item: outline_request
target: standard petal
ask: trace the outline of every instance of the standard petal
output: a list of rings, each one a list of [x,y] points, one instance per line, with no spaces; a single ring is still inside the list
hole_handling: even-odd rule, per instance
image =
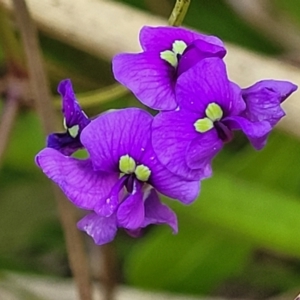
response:
[[[187,180],[199,180],[203,175],[201,170],[192,170],[187,166],[185,157],[188,146],[193,139],[197,137],[199,133],[194,129],[194,124],[199,117],[197,114],[186,111],[178,110],[180,111],[166,112],[159,113],[154,119],[152,125],[152,143],[154,151],[160,162],[173,173],[183,177]]]
[[[62,97],[62,110],[64,117],[64,124],[66,128],[66,132],[62,133],[56,133],[50,134],[47,138],[47,147],[55,149],[59,151],[63,154],[68,156],[73,154],[74,152],[83,147],[80,141],[80,135],[82,130],[90,121],[82,110],[79,104],[76,99],[72,86],[71,79],[65,79],[59,83],[58,87],[58,91]]]
[[[166,26],[153,27],[145,26],[140,30],[140,41],[142,48],[146,51],[154,51],[152,50],[160,51],[172,49],[172,45],[174,41],[179,40],[184,41],[187,45],[198,39],[217,45],[221,47],[225,47],[224,46],[223,42],[218,38],[214,36],[210,36],[198,33],[194,31],[188,29],[176,27]]]
[[[161,203],[161,202],[157,193],[154,189],[151,189],[150,193],[146,200],[145,201],[145,218],[141,226],[141,227],[145,227],[151,224],[165,224],[169,225],[172,229],[175,235],[178,231],[177,217],[175,213],[166,205]]]
[[[100,216],[95,213],[90,213],[78,222],[77,225],[78,229],[84,231],[93,238],[94,242],[98,245],[102,245],[111,242],[115,238],[117,231],[117,226],[116,215],[114,214],[109,217],[104,217]]]
[[[241,91],[229,81],[227,76],[226,67],[223,61],[219,58],[205,58],[185,72],[178,78],[175,92],[177,101],[180,107],[198,113],[199,118],[205,117],[205,110],[210,103],[216,103],[220,105],[223,111],[224,115],[230,115],[235,106],[241,107],[240,106],[243,101],[241,95]]]
[[[81,135],[81,141],[89,153],[95,169],[110,172],[115,172],[119,173],[119,163],[120,157],[127,154],[130,156],[137,162],[143,154],[151,138],[151,133],[150,131],[153,118],[148,112],[138,108],[128,108],[107,112],[93,120],[83,131]]]
[[[175,69],[161,58],[159,53],[151,51],[137,54],[119,54],[113,58],[112,66],[114,75],[117,80],[131,90],[136,97],[144,104],[154,109],[163,110],[174,110],[177,106],[174,95],[175,75]]]
[[[187,149],[186,156],[186,161],[189,168],[194,169],[200,169],[204,170],[204,174],[208,177],[210,177],[212,172],[211,167],[211,161],[223,147],[223,141],[219,138],[216,130],[213,129],[205,133],[200,134],[190,143]]]
[[[79,104],[76,99],[75,94],[73,90],[72,84],[70,79],[66,79],[62,81],[61,81],[58,86],[58,91],[62,97],[62,109],[65,120],[67,127],[68,128],[72,128],[74,126],[79,126],[80,130],[82,130],[90,121],[87,117],[83,112]]]
[[[84,209],[92,210],[98,202],[104,201],[109,194],[118,177],[118,175],[101,172],[94,172],[91,160],[79,160],[71,157],[65,156],[56,150],[50,148],[46,148],[36,155],[36,164],[42,169],[46,176],[55,182],[59,186],[69,199],[73,203],[78,207]]]
[[[143,194],[140,182],[135,181],[134,188],[133,192],[121,203],[117,211],[118,226],[131,230],[139,229],[144,220],[145,214],[143,198]]]
[[[243,117],[238,116],[234,116],[232,117],[228,117],[223,120],[223,122],[229,129],[234,130],[242,130],[245,134],[255,149],[258,150],[262,149],[265,145],[267,140],[268,135],[272,129],[272,128],[269,122],[265,121],[257,122],[252,122],[247,119]]]
[[[280,105],[287,97],[297,90],[297,86],[288,81],[270,80],[262,80],[247,88],[242,90],[242,95],[246,103],[247,107],[243,115],[251,121],[253,122],[264,121],[268,121],[273,128],[278,122],[285,114]]]

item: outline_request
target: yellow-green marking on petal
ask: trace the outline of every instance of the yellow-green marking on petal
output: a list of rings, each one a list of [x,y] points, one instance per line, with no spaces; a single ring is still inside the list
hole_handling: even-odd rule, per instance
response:
[[[178,60],[175,53],[170,50],[167,50],[160,53],[160,58],[166,61],[174,67],[177,67],[178,61]]]
[[[183,41],[179,40],[175,40],[173,44],[172,45],[172,50],[166,50],[161,52],[160,54],[160,58],[166,61],[174,67],[176,68],[178,64],[178,59],[177,55],[182,55],[185,50],[187,47],[186,43]]]
[[[187,47],[186,43],[185,42],[180,40],[177,40],[173,43],[172,47],[172,51],[176,54],[178,54],[182,55],[185,50]]]
[[[143,165],[138,165],[135,170],[135,172],[137,179],[141,180],[142,181],[147,181],[149,178],[151,174],[151,171],[147,166]]]
[[[74,125],[73,127],[69,128],[68,129],[69,132],[72,137],[75,138],[78,136],[79,130],[79,125]]]
[[[223,112],[221,108],[218,104],[214,103],[210,103],[207,107],[205,111],[206,115],[210,120],[214,122],[215,121],[219,121],[223,116]]]
[[[119,161],[119,169],[122,173],[129,174],[134,172],[136,167],[136,164],[134,159],[127,154],[122,156],[121,157]]]
[[[198,119],[194,124],[194,126],[197,132],[203,133],[208,131],[214,127],[213,122],[213,121],[208,118]]]

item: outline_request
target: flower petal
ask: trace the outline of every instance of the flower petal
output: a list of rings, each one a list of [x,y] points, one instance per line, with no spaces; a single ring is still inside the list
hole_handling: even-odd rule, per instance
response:
[[[143,198],[143,194],[141,185],[138,181],[134,181],[134,189],[132,193],[121,203],[117,211],[118,226],[131,230],[139,229],[144,220],[145,214]]]
[[[133,230],[125,229],[126,233],[131,236],[131,237],[136,238],[140,237],[142,234],[142,228],[140,228]]]
[[[234,116],[232,117],[228,117],[223,120],[223,123],[228,126],[231,130],[242,130],[245,134],[255,149],[258,150],[262,149],[265,145],[267,140],[268,135],[272,129],[272,128],[269,122],[265,121],[257,122],[252,122],[247,119],[243,117],[238,116]]]
[[[72,84],[70,79],[66,79],[62,81],[61,81],[58,86],[58,91],[62,97],[62,108],[63,114],[65,118],[66,124],[68,128],[72,128],[73,126],[77,125],[80,127],[81,131],[90,121],[87,117],[83,112],[79,104],[76,99],[73,89]]]
[[[120,157],[127,154],[132,157],[135,161],[139,161],[150,141],[151,135],[150,129],[153,118],[148,112],[138,108],[128,108],[107,112],[93,120],[83,131],[81,135],[81,141],[89,153],[95,169],[110,172],[115,172],[119,173],[119,163]]]
[[[79,160],[71,157],[65,156],[56,150],[50,148],[46,148],[36,155],[36,164],[42,169],[46,176],[55,182],[59,186],[69,199],[73,203],[79,208],[92,210],[97,203],[106,199],[110,192],[118,177],[118,175],[101,172],[94,172],[91,160]]]
[[[74,138],[68,133],[70,132],[67,132],[63,133],[55,133],[48,135],[46,145],[47,143],[47,147],[55,149],[67,156],[71,155],[79,149],[83,147],[81,143],[79,138]]]
[[[108,217],[112,215],[116,210],[119,204],[119,203],[123,196],[123,192],[122,194],[121,191],[127,178],[124,176],[117,180],[111,191],[109,195],[105,200],[106,201],[100,201],[95,205],[94,210],[97,214],[104,217]]]
[[[242,90],[242,95],[246,103],[247,107],[244,113],[244,116],[253,122],[262,121],[268,121],[273,128],[278,122],[285,114],[284,110],[279,106],[285,99],[297,89],[297,86],[287,81],[271,80],[262,80],[247,88]]]
[[[177,71],[177,76],[179,77],[182,73],[186,71],[190,68],[192,67],[201,60],[205,58],[212,57],[217,57],[222,58],[225,56],[226,52],[225,48],[222,46],[211,43],[204,40],[199,39],[192,42],[187,48],[184,52],[179,61],[179,63]]]
[[[149,183],[159,192],[163,194],[168,197],[179,200],[185,204],[189,204],[193,202],[198,197],[200,190],[200,184],[199,180],[194,181],[188,180],[180,176],[174,174],[165,167],[155,158],[155,164],[152,164],[151,168],[152,172],[152,176],[150,178]]]
[[[198,114],[186,111],[181,110],[177,111],[160,113],[154,118],[152,126],[152,143],[154,151],[161,163],[174,174],[184,177],[187,180],[199,180],[203,175],[201,170],[192,170],[187,166],[185,157],[188,146],[193,139],[197,137],[199,133],[194,129],[194,124],[198,118]]]
[[[94,242],[98,245],[102,245],[111,242],[115,238],[117,231],[117,226],[116,215],[114,214],[109,217],[104,217],[100,216],[95,213],[90,213],[78,222],[77,225],[78,229],[84,231],[93,238]]]
[[[118,81],[132,91],[135,96],[144,104],[154,109],[163,110],[171,110],[177,107],[174,94],[175,74],[175,69],[165,61],[160,58],[160,53],[151,51],[137,54],[120,54],[114,57],[112,63],[114,76]]]
[[[185,28],[166,26],[152,27],[148,26],[144,26],[140,32],[140,42],[143,50],[148,51],[161,51],[165,50],[172,49],[172,45],[174,41],[179,40],[184,41],[187,45],[198,39],[205,41],[209,43],[217,45],[221,47],[225,47],[224,46],[223,42],[218,38],[214,36],[210,36],[199,33]]]
[[[166,205],[161,203],[161,202],[157,193],[154,189],[151,189],[150,193],[146,200],[145,201],[145,217],[144,221],[141,226],[141,227],[145,227],[149,225],[150,224],[165,224],[169,225],[172,229],[175,235],[178,231],[177,217],[175,213]]]
[[[200,134],[190,143],[187,149],[186,156],[186,161],[189,168],[194,169],[202,169],[204,173],[207,177],[210,177],[212,172],[211,167],[211,161],[223,147],[223,143],[219,137],[216,130],[213,129],[205,133]]]
[[[79,104],[76,99],[72,86],[71,79],[65,79],[59,83],[58,87],[58,91],[62,97],[62,110],[64,117],[64,121],[67,131],[64,133],[56,133],[50,134],[47,138],[47,147],[55,149],[59,151],[65,155],[70,155],[79,149],[83,147],[80,141],[80,136],[81,132],[85,126],[89,124],[90,121],[82,110]]]
[[[236,114],[236,107],[241,111],[245,108],[245,104],[241,96],[241,91],[228,80],[225,64],[220,58],[205,58],[184,73],[178,78],[175,92],[177,101],[180,107],[198,113],[199,118],[205,118],[205,110],[210,103],[216,103],[220,105],[225,115],[230,115],[233,110]]]

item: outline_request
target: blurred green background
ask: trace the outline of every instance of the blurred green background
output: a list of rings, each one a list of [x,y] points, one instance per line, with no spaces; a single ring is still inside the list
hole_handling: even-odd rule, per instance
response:
[[[299,164],[300,141],[275,129],[265,149],[259,152],[254,151],[243,136],[236,134],[235,138],[214,161],[214,176],[203,182],[201,195],[196,203],[186,207],[165,198],[179,215],[179,235],[173,236],[168,228],[154,227],[148,228],[141,239],[133,239],[120,232],[114,243],[118,262],[118,278],[121,283],[153,290],[162,290],[180,293],[243,297],[259,299],[273,296],[300,289],[300,177]],[[34,163],[34,156],[44,146],[45,142],[38,119],[30,109],[23,109],[20,113],[0,170],[0,269],[65,277],[70,276],[63,236],[49,182]],[[286,46],[256,27],[252,26],[233,10],[234,1],[207,0],[193,0],[185,20],[186,25],[217,36],[224,40],[266,55],[295,61],[297,57],[291,56]],[[59,81],[64,78],[71,78],[80,101],[82,93],[105,87],[113,82],[110,64],[50,38],[40,32],[40,39],[54,95]],[[268,2],[272,7],[273,14],[282,15],[300,29],[299,0],[277,0]],[[128,4],[149,12],[167,17],[175,1],[123,0]],[[92,105],[86,109],[88,115],[93,116],[107,109],[140,105],[129,93],[108,103]],[[0,51],[0,66],[5,72],[5,59]]]

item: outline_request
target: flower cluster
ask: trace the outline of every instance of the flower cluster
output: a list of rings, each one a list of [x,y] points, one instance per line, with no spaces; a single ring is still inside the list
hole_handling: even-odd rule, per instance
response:
[[[108,111],[91,120],[82,111],[75,97],[70,80],[63,80],[57,89],[62,96],[64,118],[67,132],[51,134],[48,138],[47,145],[36,157],[36,163],[50,179],[57,183],[69,199],[79,208],[92,211],[78,223],[78,228],[86,232],[100,245],[113,240],[119,228],[124,228],[131,236],[138,236],[143,228],[151,224],[168,224],[175,234],[178,230],[176,215],[170,208],[161,202],[158,193],[180,201],[185,204],[189,204],[195,200],[200,192],[200,181],[212,175],[211,161],[222,148],[224,143],[229,142],[233,137],[233,131],[240,130],[245,134],[255,149],[263,149],[271,130],[284,115],[281,104],[297,87],[288,81],[264,80],[244,89],[229,80],[223,58],[227,54],[223,42],[216,37],[204,35],[183,28],[165,27],[143,27],[140,33],[140,42],[144,52],[135,54],[119,54],[113,60],[113,72],[116,79],[132,91],[135,96],[145,105],[160,112],[154,117],[146,111],[138,108],[130,108]],[[85,148],[90,156],[82,161],[71,155],[80,148]]]

